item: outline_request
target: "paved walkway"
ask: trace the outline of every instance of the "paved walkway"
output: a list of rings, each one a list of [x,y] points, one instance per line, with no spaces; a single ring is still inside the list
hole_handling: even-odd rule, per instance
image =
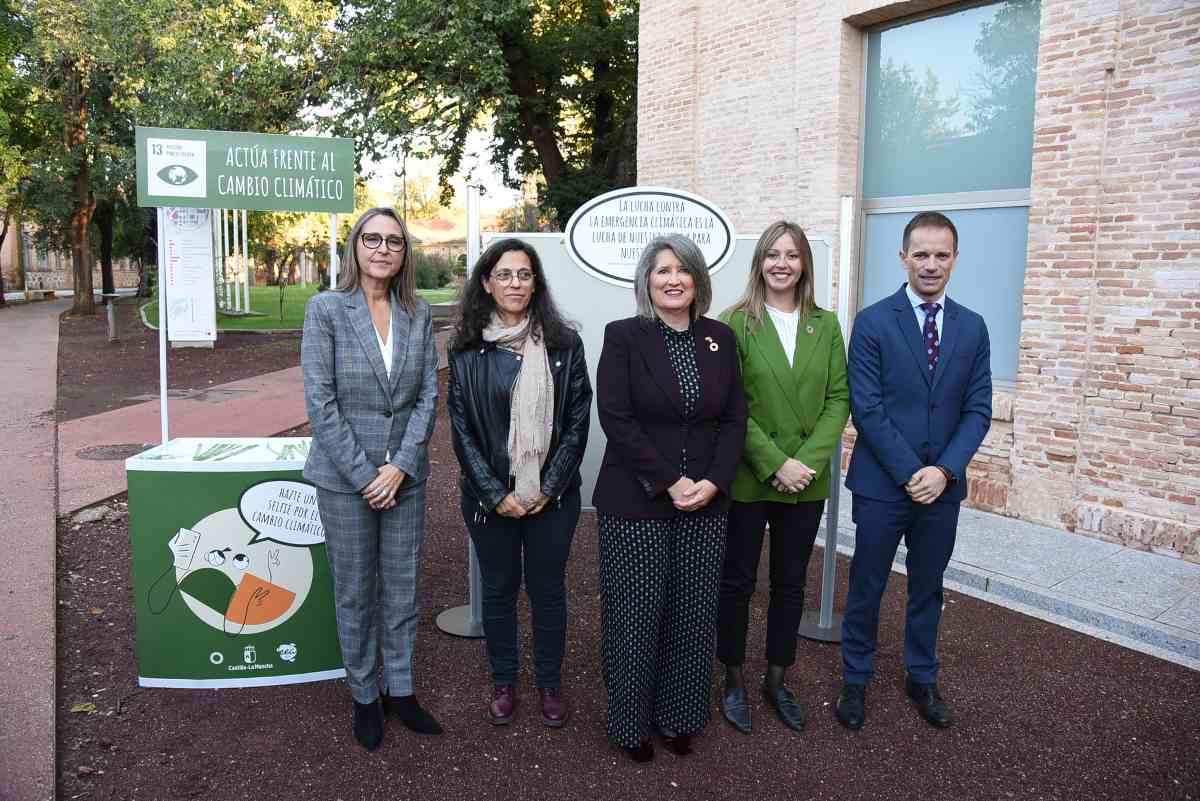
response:
[[[948,588],[1198,670],[1200,666],[1200,564],[1154,553],[1136,550],[1064,531],[966,508],[961,511],[954,555],[945,577]],[[853,553],[854,537],[849,490],[842,489],[839,519],[838,552],[848,556]],[[894,569],[903,573],[906,549],[900,546]]]
[[[0,663],[0,787],[0,797],[20,801],[53,799],[55,784],[55,559],[55,441],[54,408],[56,400],[58,317],[71,303],[61,300],[19,305],[0,311],[0,339],[5,379],[0,390],[0,469],[4,486],[0,494],[0,539],[7,557],[0,559]]]
[[[300,426],[307,421],[304,405],[302,376],[299,366],[212,387],[187,398],[172,399],[168,405],[170,438],[214,436],[237,437],[268,436]],[[59,428],[60,513],[67,514],[123,492],[126,488],[124,457],[113,449],[106,460],[94,456],[105,447],[159,443],[161,439],[160,409],[158,400],[154,400],[62,423]],[[446,366],[445,345],[450,333],[441,331],[438,335],[439,367]]]

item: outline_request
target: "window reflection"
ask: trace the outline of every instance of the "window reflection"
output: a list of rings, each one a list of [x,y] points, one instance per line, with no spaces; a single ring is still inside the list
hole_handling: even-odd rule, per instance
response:
[[[1040,0],[1008,0],[869,33],[864,188],[865,197],[875,197],[1020,188],[1029,187],[1030,180]]]

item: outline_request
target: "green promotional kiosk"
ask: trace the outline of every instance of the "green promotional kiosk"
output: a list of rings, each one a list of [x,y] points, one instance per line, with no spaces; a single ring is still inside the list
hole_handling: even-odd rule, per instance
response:
[[[179,438],[126,460],[139,680],[141,686],[207,688],[258,686],[340,678],[344,676],[336,632],[332,585],[314,487],[300,477],[310,440],[306,438]]]

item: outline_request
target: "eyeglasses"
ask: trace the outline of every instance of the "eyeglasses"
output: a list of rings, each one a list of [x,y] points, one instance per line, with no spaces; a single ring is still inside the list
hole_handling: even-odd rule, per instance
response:
[[[405,249],[405,241],[402,236],[394,235],[389,235],[385,238],[381,235],[377,233],[364,233],[360,235],[360,240],[365,247],[372,250],[378,249],[385,241],[389,252],[403,252]]]
[[[515,272],[508,269],[493,271],[490,275],[491,280],[504,284],[509,284],[515,275],[519,283],[524,284],[531,282],[535,276],[532,271],[523,269]]]

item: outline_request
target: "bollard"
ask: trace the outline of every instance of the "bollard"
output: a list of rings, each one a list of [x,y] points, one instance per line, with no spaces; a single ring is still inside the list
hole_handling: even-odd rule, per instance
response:
[[[115,310],[115,302],[118,296],[116,293],[109,294],[101,294],[105,300],[107,317],[107,342],[117,342],[118,338]]]
[[[439,614],[436,619],[436,626],[445,633],[464,638],[480,638],[484,636],[482,622],[481,577],[473,543],[468,541],[469,561],[469,603],[448,609]]]
[[[842,616],[833,613],[837,550],[839,508],[840,504],[842,443],[839,439],[831,460],[831,493],[829,502],[826,507],[826,527],[823,562],[820,610],[815,616],[810,608],[804,611],[798,630],[800,636],[821,642],[836,643],[841,642],[841,628]]]

